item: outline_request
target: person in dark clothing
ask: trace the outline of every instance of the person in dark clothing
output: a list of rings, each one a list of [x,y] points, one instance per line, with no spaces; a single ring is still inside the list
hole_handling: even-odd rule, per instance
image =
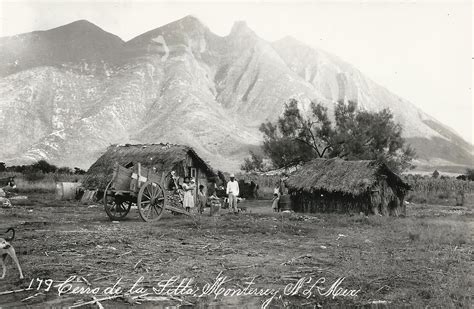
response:
[[[197,200],[197,207],[198,213],[202,214],[206,205],[207,201],[207,197],[204,191],[204,185],[199,185],[199,188]]]

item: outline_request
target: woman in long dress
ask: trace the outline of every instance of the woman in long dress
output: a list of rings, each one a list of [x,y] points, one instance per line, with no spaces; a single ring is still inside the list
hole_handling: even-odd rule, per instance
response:
[[[190,178],[185,176],[184,181],[182,187],[184,191],[183,203],[183,207],[187,210],[186,211],[190,212],[190,209],[194,207],[194,201],[193,190],[195,189],[195,185],[194,184],[190,182]]]
[[[274,189],[273,199],[272,202],[272,206],[273,212],[278,212],[278,204],[280,197],[280,188],[277,183],[277,185]]]

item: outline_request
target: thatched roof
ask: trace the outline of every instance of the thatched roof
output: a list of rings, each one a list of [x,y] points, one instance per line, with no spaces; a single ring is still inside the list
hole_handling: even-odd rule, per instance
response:
[[[287,185],[290,190],[312,192],[316,191],[337,192],[357,196],[370,190],[376,185],[377,181],[386,177],[390,184],[394,185],[399,189],[409,189],[409,186],[405,183],[383,163],[369,160],[351,161],[346,161],[336,158],[332,159],[316,159],[309,162],[302,166],[287,179]]]
[[[133,145],[128,144],[124,145],[113,145],[108,147],[106,151],[89,169],[83,182],[84,186],[90,188],[103,188],[111,178],[115,161],[124,166],[131,162],[135,164],[139,162],[143,166],[149,168],[156,167],[157,171],[167,173],[173,170],[179,164],[185,160],[188,154],[202,166],[208,176],[215,176],[213,169],[201,158],[197,154],[192,148],[184,145],[166,144],[143,144]]]

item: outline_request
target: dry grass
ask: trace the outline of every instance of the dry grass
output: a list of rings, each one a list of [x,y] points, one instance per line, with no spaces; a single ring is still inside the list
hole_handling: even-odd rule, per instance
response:
[[[406,175],[402,178],[409,183],[412,188],[406,198],[407,201],[421,204],[434,204],[454,206],[458,204],[462,204],[460,196],[461,191],[465,196],[465,203],[468,202],[470,197],[474,192],[474,181],[464,181],[451,178],[436,179],[429,177],[424,178],[419,176]]]
[[[84,178],[84,186],[87,188],[94,188],[105,189],[106,184],[110,180],[116,162],[123,166],[131,162],[141,162],[142,166],[148,168],[156,168],[156,173],[160,174],[165,172],[165,175],[175,169],[178,175],[183,176],[184,172],[182,162],[186,161],[189,155],[193,160],[194,166],[198,167],[204,171],[208,177],[212,177],[216,176],[210,166],[203,160],[198,155],[192,148],[183,145],[169,144],[160,144],[110,145],[106,151],[96,162],[92,164]]]
[[[54,201],[52,195],[33,195],[28,205],[18,206],[11,212],[1,214],[7,221],[0,228],[12,225],[17,227],[17,239],[15,244],[21,251],[28,248],[20,257],[27,278],[51,278],[59,280],[75,274],[84,276],[96,286],[112,285],[118,277],[123,277],[123,286],[129,286],[141,275],[145,276],[144,286],[155,286],[157,280],[175,275],[194,277],[198,285],[212,280],[220,271],[233,280],[228,286],[242,285],[246,277],[255,277],[259,286],[283,289],[286,284],[294,283],[301,277],[325,278],[331,282],[340,277],[346,277],[344,286],[362,289],[358,297],[349,299],[318,297],[286,296],[271,303],[277,307],[352,306],[366,306],[377,300],[389,301],[394,308],[409,305],[416,307],[469,307],[474,282],[472,277],[473,215],[472,209],[447,207],[432,205],[409,205],[407,218],[351,216],[328,214],[309,215],[272,213],[270,201],[252,201],[247,203],[248,213],[210,218],[206,216],[194,219],[167,214],[159,222],[148,224],[139,221],[136,211],[130,214],[128,219],[118,224],[110,223],[101,207],[91,208],[70,202]],[[204,308],[213,305],[255,308],[261,303],[262,298],[242,299],[233,304],[227,299],[180,297],[184,301]],[[54,292],[32,299],[28,304],[66,306],[78,298],[58,300]],[[28,283],[14,279],[15,270],[9,270],[7,280],[0,284],[0,291],[22,287]],[[24,295],[3,297],[0,304],[16,305]],[[124,306],[128,303],[122,299],[106,302],[110,307]]]
[[[406,197],[406,201],[411,202],[418,204],[431,204],[449,206],[468,206],[472,204],[474,193],[470,193],[468,192],[464,193],[464,201],[462,202],[460,195],[453,191],[449,192],[430,192],[410,191]]]
[[[48,174],[38,173],[23,174],[17,173],[0,173],[0,178],[12,177],[13,175],[15,178],[15,183],[17,187],[19,193],[23,194],[34,193],[51,193],[55,192],[56,188],[56,182],[81,182],[83,175],[73,175],[52,173]]]
[[[318,158],[308,162],[299,169],[290,175],[286,182],[289,189],[294,192],[303,191],[310,193],[316,191],[357,196],[364,195],[379,184],[381,176],[385,176],[386,182],[392,187],[403,192],[410,187],[405,183],[384,164],[373,160],[366,160],[348,161],[337,158],[327,159],[322,159]]]

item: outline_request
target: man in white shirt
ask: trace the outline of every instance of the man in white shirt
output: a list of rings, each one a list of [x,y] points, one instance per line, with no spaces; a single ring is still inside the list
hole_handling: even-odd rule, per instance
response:
[[[239,194],[239,187],[238,183],[235,179],[235,175],[231,173],[230,178],[230,180],[227,184],[226,194],[228,195],[229,209],[229,211],[233,211],[234,213],[238,213],[237,206],[237,198]]]

